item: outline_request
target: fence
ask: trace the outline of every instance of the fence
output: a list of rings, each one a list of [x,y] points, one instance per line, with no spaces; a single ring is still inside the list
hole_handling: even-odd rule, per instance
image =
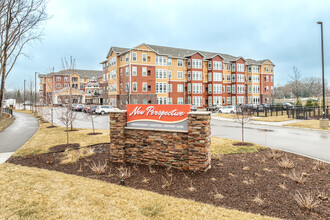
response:
[[[3,112],[8,114],[13,115],[13,110],[9,108],[3,108]]]
[[[292,118],[305,120],[312,119],[318,119],[322,117],[323,115],[323,108],[322,106],[318,107],[307,107],[295,106],[294,108],[290,109],[283,109],[278,107],[261,109],[257,110],[255,109],[251,110],[252,115],[258,117],[263,117],[282,116],[287,116],[288,118]],[[325,113],[326,118],[330,118],[330,110],[329,106],[326,106]]]

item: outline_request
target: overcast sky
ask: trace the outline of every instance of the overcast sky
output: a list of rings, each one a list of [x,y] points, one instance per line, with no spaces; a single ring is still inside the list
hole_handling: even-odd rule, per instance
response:
[[[51,18],[44,27],[44,36],[41,41],[35,42],[25,49],[25,53],[30,54],[29,58],[21,57],[7,80],[7,89],[22,88],[24,79],[34,79],[34,72],[45,73],[53,66],[57,72],[61,67],[61,58],[73,56],[79,69],[88,69],[101,70],[100,62],[104,60],[111,46],[132,47],[143,43],[225,53],[246,58],[259,59],[270,59],[275,65],[275,85],[282,84],[289,80],[288,75],[292,73],[293,66],[297,66],[303,77],[316,76],[321,77],[321,53],[320,26],[315,22],[323,20],[324,36],[325,64],[325,76],[330,82],[330,0],[312,0],[308,1],[298,0],[269,0],[241,1],[221,0],[215,1],[185,0],[169,0],[163,1],[157,0],[142,1],[134,0],[128,1],[120,0],[49,0],[48,11]]]

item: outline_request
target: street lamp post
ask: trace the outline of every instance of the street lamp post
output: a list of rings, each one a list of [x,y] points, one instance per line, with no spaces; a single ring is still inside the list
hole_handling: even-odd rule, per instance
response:
[[[24,80],[24,91],[23,98],[24,96],[23,108],[25,111],[25,86],[26,80]]]
[[[34,97],[35,101],[35,103],[34,104],[35,108],[34,111],[35,109],[34,113],[36,116],[37,112],[37,72],[35,72],[35,99]]]
[[[326,118],[325,115],[325,88],[324,71],[324,57],[323,36],[323,22],[319,21],[316,23],[321,25],[321,43],[322,59],[322,79],[323,95],[323,117],[321,118],[325,119]]]

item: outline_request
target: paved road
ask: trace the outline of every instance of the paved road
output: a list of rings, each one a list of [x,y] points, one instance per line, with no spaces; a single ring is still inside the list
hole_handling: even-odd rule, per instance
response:
[[[272,126],[276,124],[281,125],[290,122],[276,123],[268,123],[268,125],[264,122],[253,122],[257,124],[247,124],[245,132],[246,141],[255,143],[278,149],[303,155],[313,158],[317,158],[326,161],[330,163],[330,131],[317,131],[304,129],[276,126]],[[233,139],[237,140],[241,140],[241,126],[237,123],[229,120],[216,120],[214,116],[211,122],[212,135],[215,136]],[[98,129],[109,129],[109,115],[95,117],[95,127]],[[91,123],[83,117],[84,113],[78,112],[78,118],[75,123],[75,127],[91,129]],[[56,108],[55,115],[59,115],[61,108]],[[56,118],[55,124],[63,126]]]
[[[247,124],[245,131],[245,141],[251,142],[282,150],[308,156],[306,157],[317,158],[330,163],[330,131],[316,131],[308,129],[301,129],[286,127],[271,126],[251,124]],[[241,128],[239,124],[235,122],[217,120],[213,119],[211,122],[212,136],[215,136],[233,139],[241,140]]]
[[[10,155],[18,149],[32,137],[38,129],[38,123],[36,118],[27,114],[14,112],[16,113],[14,113],[15,120],[12,125],[5,129],[4,131],[0,132],[0,164],[2,163],[10,157]]]

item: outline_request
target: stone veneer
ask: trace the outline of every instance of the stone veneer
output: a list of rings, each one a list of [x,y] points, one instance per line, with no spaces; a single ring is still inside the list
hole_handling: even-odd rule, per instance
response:
[[[188,132],[181,131],[148,130],[144,129],[128,128],[126,126],[126,111],[118,111],[114,112],[110,112],[110,161],[115,162],[124,162],[140,164],[157,165],[185,170],[202,171],[206,171],[211,167],[210,136],[211,135],[210,122],[211,117],[210,113],[188,113]]]

